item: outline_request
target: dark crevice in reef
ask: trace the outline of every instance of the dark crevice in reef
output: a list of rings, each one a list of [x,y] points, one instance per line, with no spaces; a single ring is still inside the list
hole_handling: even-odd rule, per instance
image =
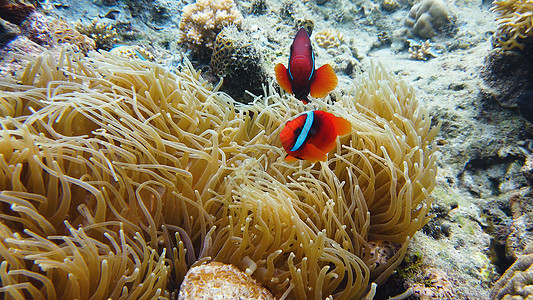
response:
[[[498,196],[503,193],[510,191],[512,189],[519,188],[526,185],[527,181],[523,175],[518,171],[525,161],[525,157],[517,155],[510,154],[504,157],[496,156],[480,157],[472,159],[466,163],[464,170],[458,175],[459,185],[473,196],[477,198],[485,198],[494,196]]]
[[[502,274],[514,263],[515,259],[511,258],[506,254],[506,250],[505,243],[502,244],[497,238],[492,238],[490,246],[490,253],[489,257],[491,260],[498,274]]]

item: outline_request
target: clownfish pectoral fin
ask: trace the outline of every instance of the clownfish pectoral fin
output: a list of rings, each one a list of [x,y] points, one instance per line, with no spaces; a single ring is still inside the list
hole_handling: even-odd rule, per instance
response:
[[[330,91],[334,90],[338,83],[338,79],[333,69],[329,64],[326,64],[321,67],[315,71],[314,79],[311,84],[310,91],[311,96],[318,98],[322,98],[326,96]]]
[[[352,126],[350,122],[345,119],[341,117],[335,117],[334,120],[334,125],[335,131],[338,136],[343,136],[348,134],[351,132]]]
[[[289,77],[288,72],[284,65],[280,63],[278,63],[275,67],[275,73],[278,84],[284,89],[287,93],[292,94],[292,88]]]
[[[304,158],[309,161],[313,163],[319,161],[326,161],[327,159],[327,153],[322,150],[319,149],[315,146],[309,143],[306,147],[306,153]]]
[[[292,156],[288,154],[287,154],[285,158],[285,161],[292,162],[299,160],[297,158]]]

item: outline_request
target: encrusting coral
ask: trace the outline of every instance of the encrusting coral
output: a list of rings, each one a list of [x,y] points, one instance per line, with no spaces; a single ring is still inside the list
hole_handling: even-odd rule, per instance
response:
[[[96,45],[94,40],[80,33],[66,22],[66,21],[49,18],[39,12],[35,12],[28,16],[25,22],[21,26],[23,32],[29,39],[40,45],[49,46],[60,47],[64,44],[70,44],[78,50],[85,53],[95,49]]]
[[[30,63],[21,78],[3,78],[0,84],[0,258],[1,294],[6,298],[58,298],[64,295],[80,298],[176,298],[180,284],[189,268],[210,261],[232,264],[269,289],[278,298],[322,299],[330,295],[338,299],[357,299],[375,291],[375,284],[383,283],[405,255],[409,238],[429,220],[430,193],[435,184],[436,166],[432,141],[438,130],[416,100],[412,89],[396,76],[390,75],[379,66],[370,67],[366,77],[343,95],[336,93],[337,102],[313,101],[317,109],[326,110],[351,122],[353,133],[342,138],[326,162],[311,164],[305,161],[287,163],[278,135],[285,122],[306,108],[294,98],[281,98],[270,84],[266,89],[266,96],[257,98],[251,105],[240,104],[211,86],[186,62],[175,74],[152,62],[122,58],[104,51],[88,53],[88,58],[67,49],[56,55],[45,52],[37,57],[25,57]],[[387,260],[377,265],[371,241],[397,242],[399,249]]]
[[[275,300],[274,296],[265,288],[257,285],[257,283],[245,273],[232,266],[216,262],[212,262],[207,264],[201,264],[190,269],[181,285],[178,299],[183,300],[189,299],[193,300],[200,299],[219,299],[260,300]]]
[[[86,53],[92,50],[96,49],[96,44],[94,40],[82,34],[72,27],[66,22],[61,20],[59,20],[54,22],[50,22],[50,28],[53,40],[56,45],[66,44],[70,44],[75,47],[81,52]]]
[[[315,39],[318,45],[323,48],[325,49],[334,48],[338,48],[341,44],[345,43],[344,37],[342,33],[334,29],[327,29],[319,32],[315,35]]]
[[[261,53],[250,39],[246,32],[239,31],[235,26],[226,26],[217,36],[215,42],[210,64],[216,76],[224,78],[221,89],[240,102],[248,102],[252,97],[246,91],[255,94],[261,94],[263,86],[266,80],[266,72],[263,67]]]
[[[498,28],[494,35],[493,41],[493,45],[497,47],[501,47],[506,50],[516,49],[523,49],[524,45],[523,46],[524,39],[533,36],[533,0],[496,0],[492,2],[493,6],[489,9],[498,15],[496,18]]]
[[[110,50],[110,53],[126,58],[131,59],[138,59],[145,60],[154,61],[155,59],[154,55],[144,47],[143,46],[135,45],[120,45],[115,47]]]
[[[101,49],[108,50],[112,49],[115,44],[118,40],[118,34],[116,30],[113,25],[102,22],[98,22],[97,20],[93,20],[90,24],[85,24],[79,21],[75,23],[75,27],[77,31],[86,36],[94,40],[96,49]]]

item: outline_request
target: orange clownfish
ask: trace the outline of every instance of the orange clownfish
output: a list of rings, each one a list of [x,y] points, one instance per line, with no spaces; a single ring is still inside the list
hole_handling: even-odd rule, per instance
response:
[[[351,133],[351,123],[345,119],[323,111],[308,111],[287,122],[285,126],[281,131],[280,138],[282,144],[287,153],[285,160],[290,161],[294,161],[297,159],[307,160],[311,162],[321,161],[325,161],[327,158],[326,154],[334,148],[337,136],[342,136]]]
[[[307,104],[309,93],[313,97],[321,98],[324,97],[337,86],[338,80],[331,66],[327,64],[315,70],[314,57],[310,39],[306,30],[302,26],[296,35],[290,49],[290,55],[288,65],[288,69],[281,63],[277,64],[275,68],[276,78],[280,86],[288,93],[294,93],[295,97]]]

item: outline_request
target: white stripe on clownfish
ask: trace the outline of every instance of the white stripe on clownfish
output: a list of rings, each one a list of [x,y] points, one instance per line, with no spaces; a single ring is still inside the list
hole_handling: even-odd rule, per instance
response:
[[[313,123],[314,116],[314,112],[313,111],[309,111],[305,113],[306,115],[306,119],[301,131],[298,136],[294,145],[290,150],[291,151],[297,151],[303,145],[307,138],[310,130]]]

